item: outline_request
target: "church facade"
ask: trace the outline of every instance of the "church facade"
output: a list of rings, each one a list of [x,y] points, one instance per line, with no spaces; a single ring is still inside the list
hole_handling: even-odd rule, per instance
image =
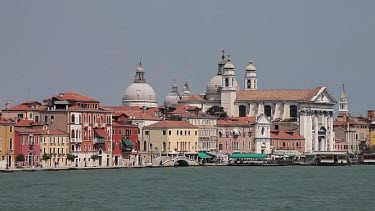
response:
[[[294,90],[259,90],[256,69],[251,59],[245,71],[244,82],[244,86],[241,90],[236,80],[236,73],[235,68],[228,55],[228,59],[223,55],[221,60],[218,64],[218,73],[210,80],[205,93],[200,95],[192,94],[182,99],[178,103],[180,104],[199,107],[203,112],[214,106],[222,107],[229,117],[239,117],[254,116],[258,117],[262,115],[266,116],[270,122],[272,129],[278,130],[279,125],[293,125],[297,131],[305,138],[305,153],[311,153],[317,151],[334,151],[333,113],[336,101],[326,87],[319,87],[312,89]]]

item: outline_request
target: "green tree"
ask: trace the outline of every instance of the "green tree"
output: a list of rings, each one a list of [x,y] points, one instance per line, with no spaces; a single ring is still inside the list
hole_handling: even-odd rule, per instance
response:
[[[92,156],[91,154],[91,158],[95,163],[95,160],[99,159],[99,156],[97,154],[93,154]]]
[[[46,162],[51,159],[52,156],[48,154],[44,153],[42,157],[42,160]]]
[[[224,111],[223,107],[215,106],[213,106],[209,108],[206,113],[210,115],[212,115],[222,117],[227,117],[227,113]]]
[[[16,157],[16,159],[17,163],[22,162],[22,164],[25,160],[25,158],[24,154],[18,154]]]
[[[72,165],[72,161],[73,163],[76,157],[75,155],[71,154],[67,154],[67,160],[71,161],[70,162],[71,167]]]

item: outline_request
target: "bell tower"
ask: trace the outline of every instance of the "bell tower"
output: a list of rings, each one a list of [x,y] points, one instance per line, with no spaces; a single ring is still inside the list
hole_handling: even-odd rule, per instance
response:
[[[253,64],[252,58],[251,60],[250,58],[249,64],[246,69],[246,71],[244,79],[244,89],[247,90],[257,90],[258,83],[257,81],[256,68]]]
[[[348,114],[349,112],[347,99],[345,90],[344,83],[342,87],[342,92],[339,103],[339,113],[342,114]]]
[[[236,98],[236,93],[237,89],[235,79],[235,71],[234,66],[231,62],[230,57],[228,54],[228,59],[226,63],[223,68],[222,82],[221,97],[221,104],[224,109],[227,113],[228,116],[234,116],[235,114],[234,102]]]

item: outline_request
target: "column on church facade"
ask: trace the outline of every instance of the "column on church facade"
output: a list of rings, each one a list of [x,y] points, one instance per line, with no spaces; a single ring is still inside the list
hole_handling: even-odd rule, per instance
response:
[[[275,110],[274,119],[281,118],[282,107],[282,103],[276,103],[275,108]]]
[[[289,106],[291,106],[287,103],[284,103],[283,110],[283,118],[281,119],[285,119],[290,117]]]
[[[258,103],[258,108],[256,116],[261,115],[259,114],[264,114],[264,107],[263,103]]]
[[[330,151],[334,151],[334,137],[335,135],[333,129],[333,120],[332,111],[330,114],[330,135],[329,139],[330,147]]]
[[[319,114],[314,114],[314,118],[313,116],[315,124],[314,129],[315,127],[314,132],[315,133],[314,140],[314,151],[319,151],[319,145],[318,130],[319,132],[318,123],[318,117],[317,115]]]

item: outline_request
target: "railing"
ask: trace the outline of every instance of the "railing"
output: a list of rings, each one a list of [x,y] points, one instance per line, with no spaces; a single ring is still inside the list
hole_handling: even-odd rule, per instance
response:
[[[72,143],[78,143],[82,142],[82,139],[78,138],[71,138],[70,141]]]
[[[105,143],[105,139],[98,138],[94,138],[93,142],[95,143],[99,143],[100,144],[101,143]]]

